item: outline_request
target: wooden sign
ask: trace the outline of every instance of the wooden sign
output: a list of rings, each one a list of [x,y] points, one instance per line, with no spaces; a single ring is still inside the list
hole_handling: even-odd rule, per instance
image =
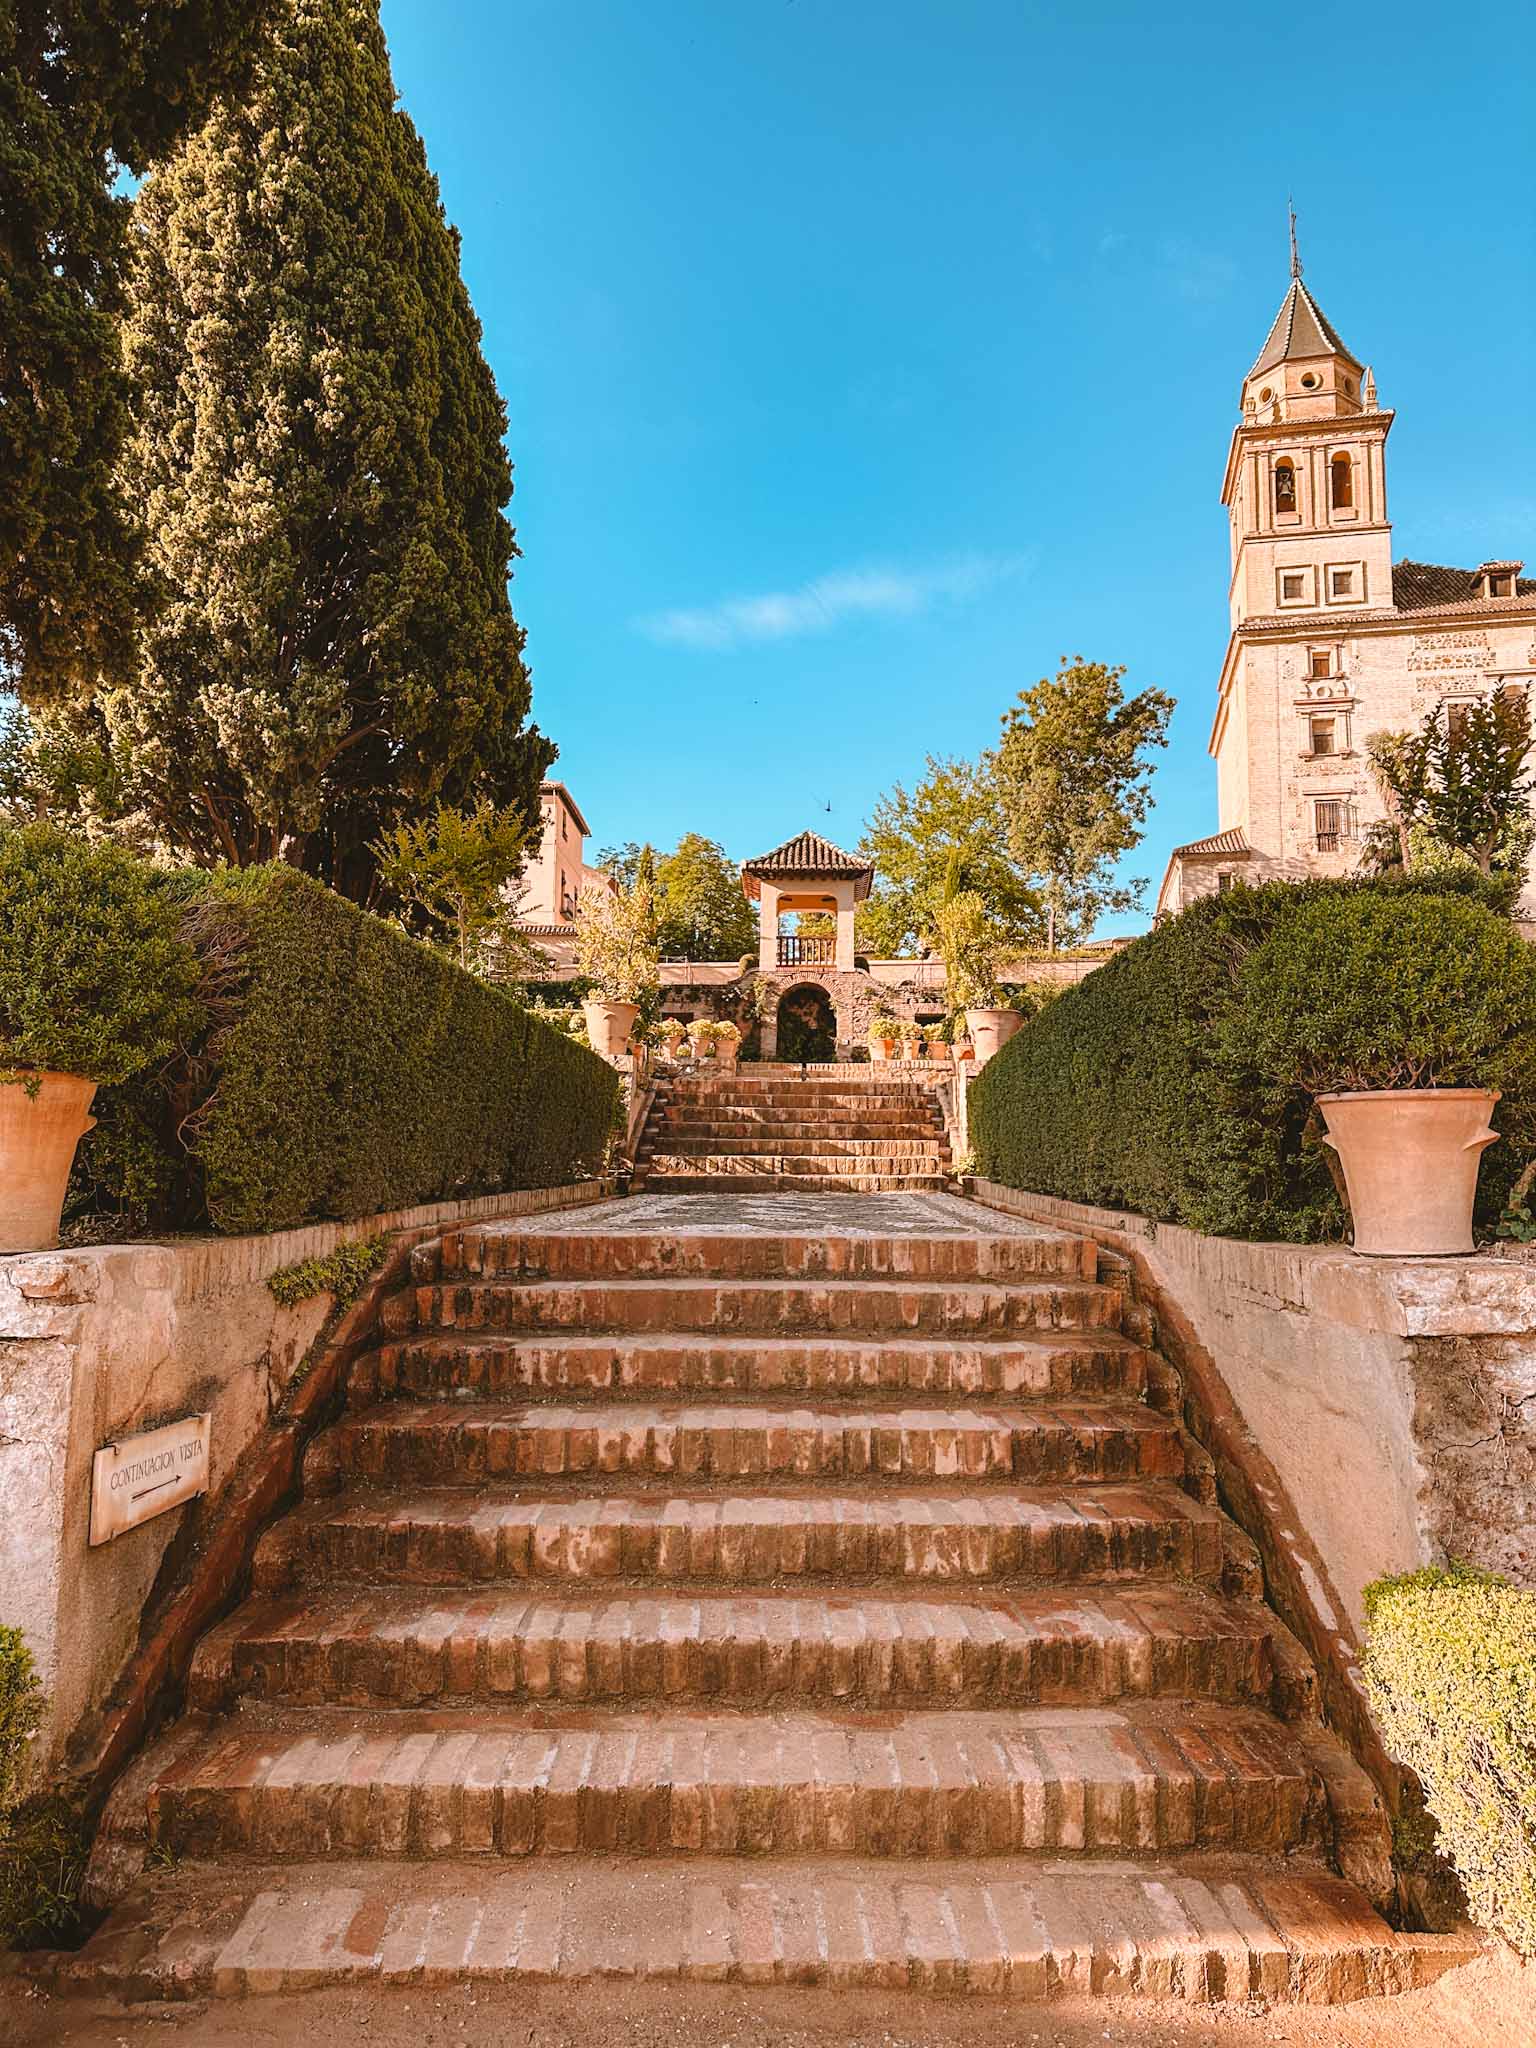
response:
[[[207,1491],[211,1414],[203,1413],[107,1446],[97,1452],[93,1461],[90,1546],[98,1546]]]

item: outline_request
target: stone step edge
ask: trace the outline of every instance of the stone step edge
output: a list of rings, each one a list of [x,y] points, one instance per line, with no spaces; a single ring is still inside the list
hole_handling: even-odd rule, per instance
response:
[[[1012,1694],[999,1681],[995,1664],[1022,1665],[1026,1683],[1035,1681],[1037,1658],[1086,1690],[1053,1703],[1110,1706],[1129,1698],[1175,1697],[1267,1706],[1288,1724],[1316,1715],[1316,1675],[1298,1640],[1264,1604],[1172,1584],[1138,1590],[1083,1591],[1075,1601],[1041,1591],[1011,1595],[1011,1624],[1034,1626],[1004,1647],[966,1644],[968,1619],[995,1623],[1000,1598],[959,1588],[941,1594],[895,1588],[867,1596],[889,1624],[910,1612],[932,1631],[931,1638],[886,1634],[858,1644],[838,1637],[837,1622],[850,1605],[846,1596],[812,1590],[744,1592],[715,1585],[551,1591],[530,1587],[443,1596],[443,1588],[394,1587],[330,1580],[321,1596],[257,1594],[201,1637],[188,1676],[188,1703],[199,1713],[225,1713],[247,1693],[278,1704],[295,1696],[336,1705],[537,1704],[622,1706],[626,1702],[745,1706],[748,1684],[781,1709],[795,1702],[932,1706],[1039,1705],[1039,1694]],[[1256,1657],[1258,1686],[1234,1692],[1222,1682],[1173,1694],[1153,1688],[1154,1666],[1177,1662],[1181,1618],[1199,1621],[1199,1656],[1214,1665]],[[872,1650],[885,1650],[905,1677],[878,1694],[862,1689],[858,1671]],[[251,1642],[258,1667],[279,1647],[287,1690],[254,1685],[236,1667]],[[344,1694],[333,1692],[330,1657],[346,1645],[361,1646]],[[811,1642],[810,1675],[801,1671],[803,1635],[773,1626],[776,1614],[820,1630]],[[401,1667],[397,1681],[367,1689],[392,1659]],[[299,1649],[297,1687],[286,1670],[289,1646]],[[693,1683],[702,1668],[722,1679],[714,1689]],[[1202,1626],[1217,1615],[1233,1623],[1226,1635]],[[1161,1595],[1170,1614],[1134,1612],[1143,1597],[1155,1611]],[[1125,1618],[1104,1616],[1104,1599],[1131,1610]],[[690,1606],[699,1610],[690,1632],[676,1617]],[[514,1674],[502,1663],[512,1643],[519,1645]],[[1084,1611],[1097,1611],[1102,1621],[1082,1631]],[[744,1629],[751,1640],[744,1664],[737,1666]],[[301,1623],[292,1612],[302,1599],[309,1610]],[[967,1664],[984,1667],[966,1686]]]
[[[1000,1869],[945,1863],[915,1873],[856,1863],[724,1862],[649,1867],[643,1921],[635,1917],[630,1879],[590,1859],[572,1858],[558,1871],[393,1863],[228,1869],[192,1863],[148,1879],[78,1953],[30,1955],[21,1965],[31,1979],[139,2000],[269,1995],[337,1985],[588,1984],[605,1987],[614,1975],[673,1984],[770,1985],[1007,1997],[1021,2007],[1051,2000],[1137,1995],[1202,2004],[1336,2004],[1415,1991],[1485,1952],[1473,1933],[1405,1934],[1390,1929],[1345,1882],[1320,1874],[1193,1858],[1129,1871],[1117,1862],[1071,1869],[1020,1859]],[[899,2007],[885,2016],[903,2032]]]

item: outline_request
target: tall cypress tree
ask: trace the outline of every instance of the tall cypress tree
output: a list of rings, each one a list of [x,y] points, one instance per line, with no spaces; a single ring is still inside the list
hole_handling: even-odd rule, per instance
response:
[[[506,582],[514,554],[505,418],[421,139],[396,101],[376,0],[286,0],[243,98],[225,103],[142,188],[124,353],[137,396],[120,484],[143,518],[155,598],[138,673],[99,700],[115,797],[179,852],[238,864],[284,858],[362,900],[375,885],[370,840],[435,804],[490,800],[537,816],[537,785],[555,750],[526,722],[531,690]]]
[[[266,29],[272,0],[0,0],[0,671],[36,704],[76,698],[105,670],[121,670],[131,659],[134,620],[133,529],[111,487],[127,421],[116,327],[130,202],[111,190],[119,167],[139,171],[205,115],[213,97],[234,83]]]

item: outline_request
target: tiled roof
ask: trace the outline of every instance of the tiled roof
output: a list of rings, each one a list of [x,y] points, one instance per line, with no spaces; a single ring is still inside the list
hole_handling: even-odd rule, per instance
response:
[[[1393,600],[1398,611],[1414,611],[1475,602],[1497,603],[1501,600],[1482,600],[1477,581],[1480,571],[1404,560],[1393,564]],[[1536,579],[1518,578],[1515,593],[1522,596],[1536,594]],[[1508,570],[1518,565],[1512,563],[1487,563],[1483,567]]]
[[[563,782],[546,780],[541,782],[540,789],[541,796],[558,795],[564,802],[571,814],[581,835],[585,838],[591,836],[589,827],[569,790]]]
[[[1171,859],[1211,855],[1249,855],[1253,852],[1240,828],[1234,827],[1172,849]]]
[[[1357,361],[1317,306],[1301,279],[1293,279],[1259,356],[1249,373],[1250,379],[1284,360],[1337,354],[1346,357],[1352,364]]]
[[[773,850],[743,864],[743,873],[771,879],[779,876],[806,875],[841,877],[856,877],[873,872],[871,864],[846,852],[815,832],[803,832]]]

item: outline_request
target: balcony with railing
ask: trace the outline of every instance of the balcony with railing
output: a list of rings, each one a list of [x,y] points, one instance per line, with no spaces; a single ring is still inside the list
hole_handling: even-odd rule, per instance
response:
[[[781,935],[777,939],[777,963],[779,967],[829,967],[836,964],[836,941],[833,935]]]

